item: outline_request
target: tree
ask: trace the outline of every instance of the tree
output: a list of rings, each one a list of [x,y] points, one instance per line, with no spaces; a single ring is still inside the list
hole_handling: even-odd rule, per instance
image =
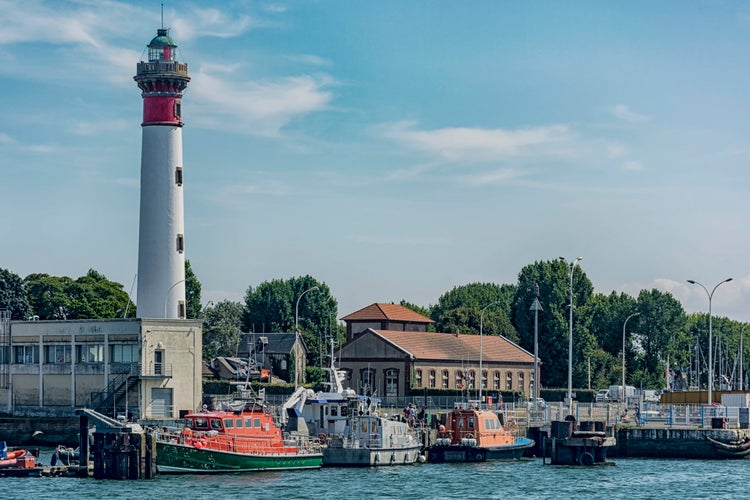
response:
[[[549,387],[566,387],[568,368],[568,338],[569,333],[568,318],[569,290],[569,266],[566,262],[559,260],[539,262],[525,266],[519,274],[512,310],[513,321],[520,338],[520,346],[533,353],[534,321],[534,313],[529,309],[535,297],[535,285],[539,287],[539,300],[544,310],[539,313],[539,357],[543,365],[540,371],[541,385]],[[581,323],[581,314],[593,292],[593,285],[580,267],[576,265],[573,274],[574,322],[574,385],[582,386],[586,379],[581,376],[586,373],[585,367],[584,348],[590,348],[588,330]],[[585,341],[580,341],[585,332]]]
[[[0,309],[5,309],[9,311],[11,320],[21,320],[26,319],[30,316],[31,308],[27,298],[26,291],[23,280],[17,275],[8,270],[0,268]]]
[[[440,332],[479,334],[481,325],[483,334],[492,335],[500,335],[514,342],[518,342],[518,335],[510,320],[510,312],[515,289],[513,285],[499,285],[492,283],[473,283],[452,288],[440,297],[437,304],[432,308],[432,318],[435,322],[435,329]]]
[[[201,284],[192,270],[189,260],[185,260],[185,277],[186,307],[186,317],[189,319],[193,319],[200,318],[202,313],[201,298]]]
[[[691,344],[686,338],[686,316],[681,304],[671,294],[654,289],[650,291],[642,290],[638,297],[638,310],[641,314],[638,320],[638,331],[632,333],[632,340],[636,355],[633,360],[634,373],[632,379],[634,385],[640,385],[650,388],[660,388],[664,386],[664,378],[663,374],[666,367],[666,358],[669,356],[673,362],[684,362],[685,348],[690,349]]]
[[[636,299],[626,294],[613,292],[609,295],[594,294],[581,312],[580,319],[598,347],[585,354],[600,362],[592,365],[592,383],[596,382],[596,388],[620,382],[622,373],[622,330],[626,318],[637,311],[637,303]],[[637,324],[639,317],[635,315],[627,324],[628,332],[637,330]],[[633,355],[629,354],[626,358],[626,365],[632,368],[632,361]],[[626,353],[633,350],[627,348],[631,344],[631,336],[627,334]],[[601,353],[596,353],[596,349],[601,349]]]
[[[241,334],[242,319],[245,311],[242,303],[225,300],[212,306],[206,307],[203,325],[203,360],[208,361],[218,356],[236,356]]]
[[[327,352],[326,336],[333,336],[340,341],[343,329],[336,323],[337,309],[337,302],[331,295],[328,286],[308,275],[301,277],[294,277],[287,280],[276,279],[262,283],[255,289],[249,286],[245,298],[246,309],[243,319],[243,327],[246,331],[259,332],[285,332],[294,331],[297,306],[299,314],[299,329],[308,349],[308,362],[312,364],[321,361],[324,352]],[[315,287],[318,289],[307,291]]]
[[[24,281],[29,302],[32,308],[33,313],[43,320],[78,319],[96,319],[124,317],[126,309],[129,317],[134,317],[136,308],[128,308],[130,298],[121,284],[110,281],[103,275],[91,268],[86,275],[74,280],[68,277],[57,277],[46,274],[32,274],[26,277]]]

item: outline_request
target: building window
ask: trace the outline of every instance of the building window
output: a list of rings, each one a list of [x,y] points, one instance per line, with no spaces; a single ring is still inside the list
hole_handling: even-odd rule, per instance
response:
[[[462,389],[463,387],[463,372],[460,370],[456,370],[455,373],[455,388],[458,389]]]
[[[360,390],[358,391],[367,396],[369,396],[373,394],[375,388],[374,385],[375,378],[373,369],[366,369],[360,371]]]
[[[39,350],[38,346],[14,346],[14,362],[18,364],[29,364],[38,363],[39,359]]]
[[[422,387],[422,371],[421,369],[417,369],[415,373],[415,382],[417,387]]]
[[[177,237],[177,250],[180,254],[184,252],[184,235],[182,234],[178,234]]]
[[[511,373],[510,371],[506,373],[506,385],[505,389],[510,391],[511,389],[512,391],[513,383],[513,378],[512,371]]]
[[[7,346],[0,346],[0,364],[7,364],[10,362],[9,355],[9,347]]]
[[[469,372],[469,376],[468,387],[473,390],[476,386],[475,380],[476,376],[476,375],[474,370],[470,370]]]
[[[174,115],[176,119],[181,119],[181,101],[177,100],[174,103]]]
[[[178,301],[178,314],[177,314],[179,319],[185,319],[186,317],[186,306],[185,301]]]
[[[386,396],[398,396],[398,370],[394,369],[388,369],[385,374],[386,390]]]
[[[518,386],[519,390],[523,391],[525,386],[524,379],[525,379],[524,374],[523,372],[518,372],[518,383],[517,388]]]
[[[442,388],[446,388],[445,389],[449,388],[449,371],[447,370],[443,370],[442,373]]]
[[[499,390],[500,388],[500,372],[498,371],[494,371],[493,378],[493,389]]]
[[[114,363],[132,363],[139,362],[140,358],[139,346],[135,344],[123,345],[116,344],[110,346],[110,360]]]
[[[100,363],[104,362],[103,349],[103,345],[99,344],[87,344],[76,346],[76,355],[77,363]]]
[[[161,349],[154,350],[154,375],[162,375],[164,372],[164,365],[165,351]]]
[[[50,364],[63,364],[71,362],[71,345],[49,345],[44,347],[45,351],[45,358],[44,362]]]
[[[183,184],[183,171],[182,167],[177,166],[175,170],[175,182],[177,186],[182,186]]]
[[[429,387],[431,388],[435,388],[436,386],[436,371],[434,370],[430,370],[429,377]]]
[[[488,387],[487,382],[488,384],[488,374],[487,370],[483,370],[481,374],[481,386],[484,390]]]

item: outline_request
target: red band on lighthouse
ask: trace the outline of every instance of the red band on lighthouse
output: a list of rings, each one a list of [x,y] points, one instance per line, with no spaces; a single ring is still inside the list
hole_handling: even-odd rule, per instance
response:
[[[143,124],[161,124],[182,125],[181,116],[181,98],[173,96],[143,96]]]

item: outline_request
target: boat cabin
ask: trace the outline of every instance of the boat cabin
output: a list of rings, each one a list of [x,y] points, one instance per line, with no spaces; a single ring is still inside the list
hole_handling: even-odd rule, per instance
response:
[[[185,415],[185,429],[195,432],[219,434],[230,434],[234,436],[267,437],[276,435],[281,436],[281,431],[273,423],[271,415],[261,411],[243,411],[239,412],[213,411]]]
[[[476,446],[499,446],[514,443],[515,437],[503,427],[499,415],[491,411],[480,410],[475,408],[455,408],[450,415],[447,432],[451,440],[451,444],[464,444],[466,440],[476,440]]]

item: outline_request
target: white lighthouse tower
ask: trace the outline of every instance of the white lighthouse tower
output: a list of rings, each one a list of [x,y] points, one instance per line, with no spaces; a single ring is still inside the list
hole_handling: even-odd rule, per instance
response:
[[[143,103],[142,146],[140,193],[140,210],[137,300],[137,316],[143,318],[186,318],[184,255],[185,248],[184,221],[182,136],[181,103],[182,93],[189,81],[187,64],[175,61],[176,46],[167,29],[161,28],[148,45],[148,62],[138,62],[135,80],[142,91]]]

